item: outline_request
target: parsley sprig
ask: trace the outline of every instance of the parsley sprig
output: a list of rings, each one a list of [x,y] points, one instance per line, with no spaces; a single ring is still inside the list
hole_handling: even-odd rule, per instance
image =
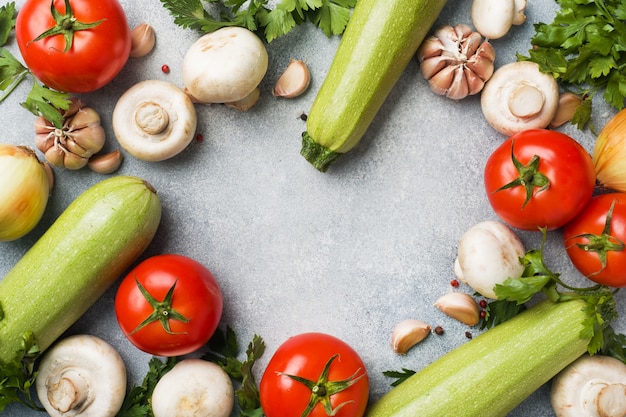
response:
[[[232,328],[227,327],[225,333],[218,329],[207,344],[208,351],[202,355],[201,359],[213,362],[220,366],[239,386],[235,392],[241,417],[263,417],[263,412],[260,406],[260,400],[258,388],[253,375],[253,367],[256,361],[261,357],[265,350],[264,340],[256,334],[246,348],[246,359],[242,361],[238,359],[239,353],[239,344],[235,333]],[[149,369],[141,385],[132,387],[127,395],[121,408],[116,417],[154,417],[150,403],[153,391],[158,381],[180,361],[182,357],[171,357],[163,360],[154,356],[149,363]]]
[[[21,105],[36,116],[41,115],[54,124],[56,128],[61,128],[63,123],[62,111],[68,109],[70,103],[69,94],[53,90],[39,83],[30,70],[14,57],[8,49],[4,48],[15,26],[16,18],[16,11],[14,1],[0,7],[0,103],[13,92],[16,87],[25,79],[30,76],[33,80],[33,86],[26,99]]]
[[[308,20],[322,30],[328,36],[343,34],[356,0],[283,0],[273,8],[268,7],[269,0],[161,0],[161,2],[174,18],[174,22],[181,27],[194,29],[206,33],[212,32],[222,27],[235,26],[241,26],[257,33],[261,33],[268,43],[279,37],[289,33],[292,29]]]
[[[265,344],[262,338],[258,335],[254,335],[253,339],[248,345],[246,351],[246,358],[243,362],[238,359],[239,351],[239,345],[234,331],[228,326],[225,333],[218,329],[208,344],[209,351],[202,356],[202,359],[208,360],[217,364],[229,374],[233,379],[239,383],[239,387],[235,392],[240,411],[240,417],[259,417],[263,416],[263,412],[261,408],[259,392],[253,373],[253,367],[256,361],[261,357],[265,350]]]
[[[40,350],[37,345],[32,332],[24,334],[21,348],[17,355],[18,360],[11,363],[0,363],[0,413],[4,410],[6,406],[12,403],[18,402],[23,404],[34,410],[43,411],[43,408],[37,405],[31,395],[31,388],[33,385],[37,374],[35,370],[35,362],[40,355]]]
[[[604,90],[603,96],[608,104],[619,110],[624,107],[626,95],[626,51],[623,47],[626,43],[626,3],[620,0],[557,0],[560,8],[551,24],[541,23],[535,24],[535,34],[531,40],[533,48],[529,50],[529,56],[518,55],[518,60],[527,60],[537,63],[544,72],[552,74],[563,87],[578,93],[584,97],[583,103],[577,110],[572,121],[580,130],[590,122],[593,96],[599,91]]]
[[[520,278],[509,278],[501,284],[497,284],[494,289],[498,300],[488,304],[484,327],[505,321],[519,313],[521,309],[516,311],[515,306],[520,306],[529,301],[538,293],[542,293],[553,302],[564,302],[574,299],[582,299],[586,303],[584,309],[587,315],[580,337],[591,339],[587,349],[590,354],[609,351],[621,342],[617,336],[609,338],[611,331],[605,332],[609,327],[610,322],[618,316],[614,294],[615,290],[607,286],[599,285],[583,288],[572,287],[560,279],[560,274],[552,271],[547,267],[543,256],[547,230],[541,229],[542,235],[542,241],[539,249],[530,250],[519,260],[525,268]]]

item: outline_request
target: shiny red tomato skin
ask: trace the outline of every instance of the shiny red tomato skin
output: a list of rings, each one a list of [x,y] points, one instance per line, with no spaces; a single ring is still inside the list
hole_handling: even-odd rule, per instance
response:
[[[312,332],[300,334],[289,338],[278,348],[270,360],[264,372],[259,386],[261,405],[266,417],[301,417],[311,397],[311,391],[305,385],[279,373],[295,375],[314,381],[318,380],[325,366],[332,356],[337,354],[340,356],[331,364],[328,381],[334,381],[349,379],[358,371],[364,374],[355,384],[343,391],[331,396],[331,402],[333,409],[343,402],[350,401],[338,411],[335,417],[362,417],[367,405],[369,390],[369,381],[365,365],[355,350],[344,341],[328,334]],[[322,405],[317,404],[308,417],[328,417]]]
[[[542,129],[534,129],[521,132],[510,137],[491,154],[487,161],[484,172],[485,189],[490,203],[496,214],[510,226],[525,230],[536,230],[541,227],[553,230],[561,227],[574,218],[584,207],[592,196],[596,181],[595,172],[591,156],[577,141],[564,133]],[[525,166],[536,154],[540,159],[538,170],[549,178],[550,184],[548,189],[541,191],[536,187],[530,200],[523,206],[526,196],[526,189],[522,186],[496,191],[501,187],[515,179],[519,176],[512,159],[512,146],[515,157]]]
[[[178,356],[192,353],[204,345],[214,333],[220,321],[223,309],[223,300],[221,290],[218,283],[211,272],[199,262],[185,256],[173,254],[166,254],[149,257],[132,269],[122,281],[117,291],[115,301],[115,313],[122,332],[140,350],[158,356]],[[186,323],[175,320],[169,320],[172,334],[167,333],[159,321],[152,322],[138,331],[132,332],[154,311],[140,290],[135,279],[158,301],[162,301],[171,287],[176,284],[173,295],[172,308],[190,320]]]
[[[585,238],[578,235],[585,234],[602,235],[608,212],[613,202],[615,202],[610,223],[610,236],[626,244],[626,193],[609,193],[593,197],[580,214],[563,228],[563,239],[567,254],[575,267],[589,279],[600,284],[618,288],[626,288],[626,250],[616,251],[607,251],[606,265],[602,269],[602,263],[597,253],[584,250],[576,245],[579,243],[584,244],[590,242]]]
[[[16,40],[25,64],[43,84],[55,90],[70,93],[86,93],[94,91],[109,83],[121,70],[127,62],[131,48],[130,31],[124,10],[117,0],[72,0],[70,4],[77,20],[86,23],[95,22],[102,19],[107,19],[93,28],[75,32],[72,49],[64,53],[65,40],[63,35],[56,35],[33,42],[35,38],[55,25],[50,8],[52,2],[43,0],[27,0],[19,10],[16,22]],[[65,13],[65,0],[54,0],[54,5],[61,13]]]

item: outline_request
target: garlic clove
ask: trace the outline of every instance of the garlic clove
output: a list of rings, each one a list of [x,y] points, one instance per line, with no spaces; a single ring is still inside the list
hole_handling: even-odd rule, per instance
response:
[[[577,108],[581,105],[583,101],[581,97],[573,93],[569,92],[564,93],[560,94],[556,113],[549,125],[552,129],[560,126],[571,120]]]
[[[136,58],[144,56],[151,52],[154,47],[156,39],[154,28],[146,23],[142,23],[136,27],[131,32],[131,46],[130,57]]]
[[[449,58],[445,56],[440,56],[436,57],[432,57],[423,61],[420,66],[421,73],[425,79],[431,79],[436,74],[447,66],[449,65]]]
[[[464,68],[463,72],[465,77],[465,79],[468,89],[468,95],[473,95],[479,93],[483,89],[485,82],[479,75],[478,73],[468,68]]]
[[[418,51],[417,55],[418,61],[422,62],[431,58],[435,57],[440,56],[443,50],[444,50],[444,46],[440,39],[435,36],[430,36],[423,41]]]
[[[464,98],[468,96],[469,92],[469,86],[464,74],[464,70],[463,66],[456,66],[454,72],[454,76],[452,81],[449,87],[446,92],[447,97],[455,100],[459,100]]]
[[[90,158],[87,164],[88,168],[97,173],[104,174],[110,174],[116,171],[120,166],[123,160],[123,156],[120,150],[115,150],[115,151],[104,154],[94,156]]]
[[[310,82],[310,72],[307,66],[303,61],[292,59],[286,69],[276,82],[273,91],[274,96],[286,98],[294,98],[302,94],[308,89]]]
[[[473,297],[465,293],[456,292],[447,294],[441,297],[436,301],[435,306],[446,315],[463,323],[469,326],[473,326],[479,323],[480,317],[480,307]]]
[[[64,154],[63,165],[66,169],[71,170],[77,170],[82,168],[86,166],[89,158],[82,157],[71,152],[65,152]]]
[[[395,326],[392,333],[391,344],[393,351],[399,354],[406,354],[408,350],[423,340],[429,335],[431,328],[428,324],[422,321],[413,319],[408,319],[402,321]]]

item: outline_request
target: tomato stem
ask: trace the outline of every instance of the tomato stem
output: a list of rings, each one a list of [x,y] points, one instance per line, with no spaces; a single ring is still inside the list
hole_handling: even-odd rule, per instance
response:
[[[572,237],[572,238],[582,238],[588,240],[584,243],[577,243],[576,246],[586,252],[596,252],[601,263],[601,269],[591,274],[592,275],[599,273],[606,268],[608,252],[611,251],[623,251],[625,248],[625,243],[611,235],[611,222],[616,201],[614,199],[607,213],[603,229],[600,235],[597,235],[589,233],[580,234]]]
[[[54,0],[51,0],[51,14],[56,24],[55,25],[38,36],[30,42],[35,42],[48,37],[59,35],[63,35],[65,39],[65,47],[64,52],[68,52],[72,48],[75,32],[90,29],[104,22],[107,19],[102,19],[95,22],[86,23],[80,21],[75,17],[69,0],[65,0],[65,15],[54,7]]]
[[[514,150],[514,143],[512,140],[511,145],[511,157],[518,174],[517,178],[497,189],[496,192],[520,186],[525,187],[526,197],[524,202],[522,205],[522,209],[529,202],[535,193],[535,188],[538,187],[537,193],[545,190],[550,187],[550,181],[548,177],[540,172],[539,171],[540,157],[535,154],[525,166],[515,157]]]
[[[152,322],[159,321],[166,332],[170,334],[179,334],[171,330],[170,324],[170,320],[176,320],[185,323],[190,321],[180,313],[173,309],[172,305],[173,299],[173,294],[176,286],[176,282],[171,286],[164,298],[163,301],[156,300],[135,277],[135,280],[139,290],[153,309],[153,312],[129,334],[133,334],[140,330]],[[184,332],[180,332],[180,334],[184,334]]]
[[[305,385],[311,390],[311,394],[309,402],[300,417],[307,417],[318,404],[322,404],[327,415],[330,416],[335,416],[339,409],[354,401],[346,401],[333,408],[330,400],[332,396],[349,388],[366,375],[361,368],[357,369],[355,373],[346,379],[338,381],[328,381],[330,368],[334,360],[338,358],[338,353],[329,359],[324,368],[318,380],[314,381],[299,376],[279,373]]]

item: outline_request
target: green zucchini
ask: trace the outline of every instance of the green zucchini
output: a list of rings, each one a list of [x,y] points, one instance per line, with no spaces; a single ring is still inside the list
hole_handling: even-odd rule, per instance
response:
[[[306,126],[307,130],[303,133],[301,154],[320,171],[325,172],[337,157],[353,148],[361,139],[374,117],[421,44],[445,5],[447,0],[358,0],[327,74],[308,114]]]
[[[148,246],[156,232],[161,216],[161,205],[154,189],[144,181],[136,177],[126,176],[115,176],[100,182],[85,191],[71,203],[68,207],[0,282],[0,362],[9,363],[16,359],[16,353],[21,347],[24,334],[32,330],[38,347],[43,351],[48,347],[72,325],[139,256]]]
[[[505,416],[527,397],[569,364],[586,352],[590,340],[580,336],[587,313],[583,311],[586,302],[579,299],[555,303],[545,300],[515,317],[485,332],[436,360],[387,393],[368,410],[365,417],[490,417]]]

